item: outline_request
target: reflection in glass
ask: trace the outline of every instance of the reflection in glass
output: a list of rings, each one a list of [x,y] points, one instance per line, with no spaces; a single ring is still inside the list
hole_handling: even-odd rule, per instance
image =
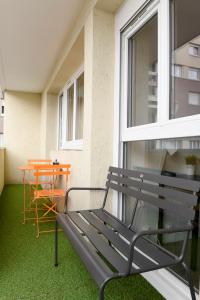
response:
[[[151,123],[157,122],[157,64],[158,58],[157,49],[158,45],[157,36],[157,14],[139,30],[134,36],[129,39],[129,65],[128,108],[128,122],[127,126],[130,127]]]
[[[67,140],[69,141],[73,139],[73,113],[74,107],[73,109],[74,103],[74,85],[72,85],[67,91]]]
[[[83,137],[83,117],[84,99],[84,74],[82,74],[77,80],[77,98],[76,115],[76,134],[75,138],[78,139],[82,139]]]
[[[172,47],[171,52],[172,65],[171,78],[171,86],[170,117],[171,119],[176,118],[198,114],[200,113],[200,102],[195,101],[196,105],[191,104],[190,94],[195,93],[200,93],[200,20],[199,16],[200,6],[200,0],[194,0],[186,1],[180,0],[173,0],[171,7],[171,43]]]
[[[200,180],[200,137],[193,137],[193,138],[158,140],[130,142],[125,143],[124,166],[129,169],[135,169],[144,170],[175,177],[186,178],[197,180]],[[144,230],[149,228],[168,227],[172,226],[175,220],[176,226],[178,221],[173,215],[169,215],[150,205],[145,204],[143,207],[138,207],[136,213],[136,218],[139,228]],[[186,260],[192,271],[193,280],[196,288],[199,289],[200,261],[199,253],[200,249],[200,233],[198,209],[198,205],[195,216],[194,229],[189,241],[188,249],[186,255]],[[183,238],[183,233],[178,234],[168,235],[164,236],[162,240],[158,239],[166,248],[171,250],[178,255]],[[130,221],[130,218],[132,211],[135,207],[135,201],[128,197],[124,203],[124,218],[129,225]],[[191,157],[193,154],[196,158],[195,172],[194,175],[187,175],[191,174],[186,163],[186,158]],[[185,272],[181,267],[177,267],[172,270],[185,279]]]

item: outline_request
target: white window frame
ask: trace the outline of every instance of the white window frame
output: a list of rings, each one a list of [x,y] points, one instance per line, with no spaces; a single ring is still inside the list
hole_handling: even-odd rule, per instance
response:
[[[5,114],[5,108],[4,101],[2,100],[0,100],[0,116],[2,116],[2,118]],[[4,107],[4,113],[2,113],[2,107]]]
[[[5,106],[3,105],[1,105],[1,111],[0,115],[3,117],[5,114]],[[4,112],[2,114],[2,106],[4,108]]]
[[[115,16],[115,86],[114,127],[113,162],[114,165],[123,167],[123,142],[145,140],[174,138],[200,136],[200,114],[173,119],[169,119],[170,91],[170,50],[170,9],[169,0],[142,0],[138,1],[132,0],[127,0]],[[127,67],[127,38],[130,36],[146,23],[157,11],[158,13],[158,111],[157,123],[141,125],[128,128],[127,125],[127,93],[124,87],[127,87],[128,81],[127,74],[122,80],[121,75],[121,66],[122,52],[125,48],[125,61],[124,63]],[[166,299],[187,300],[191,299],[189,289],[185,284],[169,271],[165,270],[157,270],[159,271],[150,272],[143,275]],[[113,214],[121,216],[122,212],[122,203],[116,193],[113,197]],[[123,39],[121,36],[121,31],[135,16],[139,16],[134,25]],[[139,13],[143,9],[148,2],[149,6],[141,17]],[[121,88],[121,81],[123,81],[123,85]]]
[[[58,145],[59,149],[64,150],[82,150],[83,148],[83,139],[75,139],[77,121],[76,123],[77,95],[77,81],[80,76],[84,73],[84,66],[82,65],[78,70],[67,82],[66,84],[59,94],[58,101],[58,108],[59,106],[58,112],[59,116],[58,117],[59,122]],[[73,110],[73,132],[72,136],[73,136],[72,140],[67,140],[67,111],[68,107],[67,104],[68,100],[67,97],[67,93],[68,89],[73,85],[74,85],[74,89]],[[60,123],[60,110],[62,110],[62,120]],[[60,107],[60,96],[63,95],[62,99],[61,108]],[[62,131],[60,135],[60,130]],[[62,137],[62,139],[59,138]]]
[[[170,95],[169,92],[170,64],[170,41],[169,18],[169,0],[156,0],[151,2],[144,14],[129,29],[122,39],[122,47],[125,53],[124,64],[124,70],[127,70],[128,66],[128,39],[142,27],[154,15],[158,12],[158,98],[157,119],[156,123],[142,125],[131,127],[127,127],[127,114],[125,113],[127,110],[127,89],[123,88],[128,86],[127,72],[126,71],[123,80],[124,82],[120,95],[121,101],[120,108],[122,112],[120,117],[121,121],[121,130],[120,134],[122,142],[129,141],[175,138],[182,137],[199,136],[200,134],[199,130],[200,126],[200,114],[172,119],[169,118]],[[120,49],[118,45],[118,53]],[[126,2],[132,2],[131,0]]]

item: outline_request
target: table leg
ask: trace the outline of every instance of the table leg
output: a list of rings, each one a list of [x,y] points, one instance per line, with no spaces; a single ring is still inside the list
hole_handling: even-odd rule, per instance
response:
[[[25,216],[26,210],[26,191],[25,176],[25,171],[23,171],[23,196],[24,210],[23,214],[24,216],[24,220],[23,224],[25,224],[26,220],[26,214]]]

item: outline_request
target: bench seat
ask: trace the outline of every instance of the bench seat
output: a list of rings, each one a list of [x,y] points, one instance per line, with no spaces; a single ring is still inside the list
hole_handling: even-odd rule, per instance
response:
[[[57,217],[57,221],[61,226],[85,264],[89,272],[93,274],[94,279],[99,287],[102,285],[107,278],[122,277],[127,275],[127,260],[130,250],[130,242],[136,233],[102,209],[95,209],[93,210],[86,210],[69,212],[65,214],[61,212]],[[151,271],[160,268],[161,263],[167,266],[175,264],[176,262],[175,258],[156,246],[149,240],[142,238],[137,240],[135,250],[131,273],[134,274]],[[97,254],[101,252],[101,256]]]

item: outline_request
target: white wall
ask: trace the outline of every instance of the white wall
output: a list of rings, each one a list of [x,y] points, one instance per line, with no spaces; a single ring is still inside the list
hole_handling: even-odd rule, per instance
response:
[[[21,179],[20,172],[17,170],[18,166],[26,164],[28,158],[40,158],[40,125],[41,103],[41,95],[39,94],[16,92],[11,92],[7,91],[5,94],[5,146],[6,150],[5,161],[5,183],[21,183]]]

